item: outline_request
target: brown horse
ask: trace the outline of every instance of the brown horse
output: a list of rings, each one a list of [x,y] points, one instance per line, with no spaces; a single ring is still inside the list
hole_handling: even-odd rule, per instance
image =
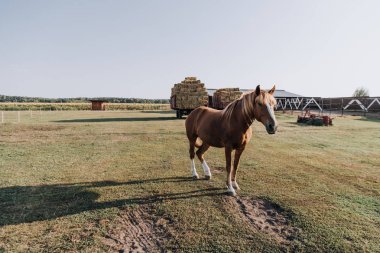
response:
[[[192,173],[194,180],[199,178],[194,164],[195,150],[195,146],[199,149],[195,152],[202,164],[206,179],[211,179],[211,172],[203,156],[210,146],[214,147],[225,148],[226,165],[227,175],[227,192],[232,195],[237,195],[234,189],[239,190],[240,189],[236,181],[236,172],[238,168],[240,157],[252,135],[251,125],[255,119],[261,122],[266,128],[268,134],[274,134],[277,129],[277,123],[274,113],[274,108],[276,101],[273,95],[275,90],[275,86],[268,92],[261,90],[259,84],[254,91],[244,94],[237,100],[231,103],[223,110],[217,110],[203,106],[196,109],[190,113],[185,122],[186,127],[186,131],[190,146],[189,150],[192,167]],[[235,150],[235,158],[231,171],[231,155],[233,150]]]

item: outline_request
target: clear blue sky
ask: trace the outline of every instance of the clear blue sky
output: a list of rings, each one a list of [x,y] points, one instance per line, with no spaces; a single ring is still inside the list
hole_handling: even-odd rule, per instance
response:
[[[11,95],[54,97],[103,96],[154,98],[168,98],[173,84],[182,80],[187,76],[197,76],[210,88],[231,87],[252,88],[259,84],[268,89],[274,82],[281,89],[307,96],[350,96],[357,86],[368,87],[371,96],[380,96],[380,1],[328,1],[303,0],[295,1],[228,1],[144,0],[126,1],[69,0],[59,1],[0,0],[0,94]]]

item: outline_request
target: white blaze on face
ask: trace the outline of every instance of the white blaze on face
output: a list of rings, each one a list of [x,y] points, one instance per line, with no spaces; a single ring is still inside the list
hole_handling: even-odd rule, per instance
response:
[[[275,119],[274,111],[273,109],[269,104],[269,102],[266,102],[266,106],[268,111],[271,118],[274,123],[276,122]]]

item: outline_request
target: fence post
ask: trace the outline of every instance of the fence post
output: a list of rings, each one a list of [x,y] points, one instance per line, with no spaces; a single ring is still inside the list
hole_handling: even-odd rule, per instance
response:
[[[342,117],[344,113],[343,99],[342,97],[341,109],[342,107]]]
[[[331,117],[331,112],[332,108],[331,110],[332,102],[330,97],[330,112],[329,113]]]
[[[321,110],[323,116],[324,103],[324,99],[322,98],[321,97],[321,101],[322,107],[321,105],[322,108],[322,112]]]

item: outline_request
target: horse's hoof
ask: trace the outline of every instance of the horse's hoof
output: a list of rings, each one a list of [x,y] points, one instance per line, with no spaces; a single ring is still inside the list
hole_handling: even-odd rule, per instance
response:
[[[194,180],[198,180],[199,178],[199,176],[195,175],[191,178]]]
[[[238,184],[237,185],[236,181],[232,181],[232,187],[236,190],[240,190],[240,188]]]
[[[205,179],[208,180],[212,179],[211,178],[211,176],[209,175],[205,175]]]
[[[237,195],[235,191],[227,191],[227,195],[232,196],[236,196]]]
[[[234,187],[229,186],[231,187],[227,187],[227,194],[230,196],[236,196],[236,193],[234,189],[232,188]]]

